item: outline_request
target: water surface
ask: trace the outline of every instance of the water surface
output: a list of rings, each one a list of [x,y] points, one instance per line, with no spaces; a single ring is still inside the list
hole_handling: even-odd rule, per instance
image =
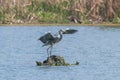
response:
[[[0,29],[0,79],[3,80],[120,80],[120,28],[108,27],[99,27],[71,26],[62,26],[40,27],[36,26],[30,27],[25,26],[19,27],[21,26],[13,27],[15,26],[7,27],[1,26]],[[41,47],[43,44],[39,41],[38,40],[39,37],[45,34],[45,32],[51,31],[55,35],[59,29],[69,28],[67,27],[77,29],[78,31],[77,33],[70,35],[64,35],[62,41],[56,44],[53,49],[53,53],[52,54],[63,56],[66,60],[67,62],[74,63],[77,61],[81,64],[77,66],[72,66],[66,67],[62,66],[56,67],[49,67],[51,66],[43,67],[37,67],[35,61],[41,61],[45,60],[47,56],[46,51],[46,47]]]

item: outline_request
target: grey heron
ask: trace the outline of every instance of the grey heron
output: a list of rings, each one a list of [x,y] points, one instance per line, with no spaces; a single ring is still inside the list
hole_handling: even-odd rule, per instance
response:
[[[53,35],[49,32],[42,36],[37,40],[39,40],[43,43],[45,44],[42,46],[46,46],[50,45],[49,46],[47,49],[48,58],[50,56],[51,56],[53,45],[59,42],[59,40],[60,42],[63,37],[62,34],[72,34],[78,31],[74,29],[67,29],[69,28],[62,30],[64,29],[62,29],[58,31],[58,35],[56,36]]]

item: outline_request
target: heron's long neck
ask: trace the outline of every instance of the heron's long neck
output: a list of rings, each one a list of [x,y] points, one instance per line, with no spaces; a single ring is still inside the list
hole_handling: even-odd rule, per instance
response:
[[[61,41],[62,37],[62,31],[59,31],[60,39]]]

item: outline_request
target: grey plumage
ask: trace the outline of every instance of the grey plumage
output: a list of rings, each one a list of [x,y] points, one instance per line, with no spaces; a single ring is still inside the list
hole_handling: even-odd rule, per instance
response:
[[[53,45],[59,42],[60,40],[61,42],[62,36],[63,38],[62,34],[72,34],[76,32],[77,32],[77,30],[71,29],[67,29],[63,30],[59,30],[59,34],[57,36],[53,36],[51,33],[47,33],[38,39],[39,40],[44,43],[43,47],[44,46],[50,45],[50,47],[48,47],[47,51],[48,57],[51,56],[52,49]],[[49,51],[50,48],[50,53]]]

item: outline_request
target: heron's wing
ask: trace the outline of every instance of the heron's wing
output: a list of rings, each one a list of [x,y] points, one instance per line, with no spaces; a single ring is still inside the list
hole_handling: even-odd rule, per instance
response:
[[[71,29],[67,29],[69,30],[65,30],[64,29],[63,34],[72,34],[78,31],[79,30]]]
[[[37,40],[39,40],[44,43],[45,43],[53,39],[54,39],[54,38],[51,33],[48,33],[44,35]]]

